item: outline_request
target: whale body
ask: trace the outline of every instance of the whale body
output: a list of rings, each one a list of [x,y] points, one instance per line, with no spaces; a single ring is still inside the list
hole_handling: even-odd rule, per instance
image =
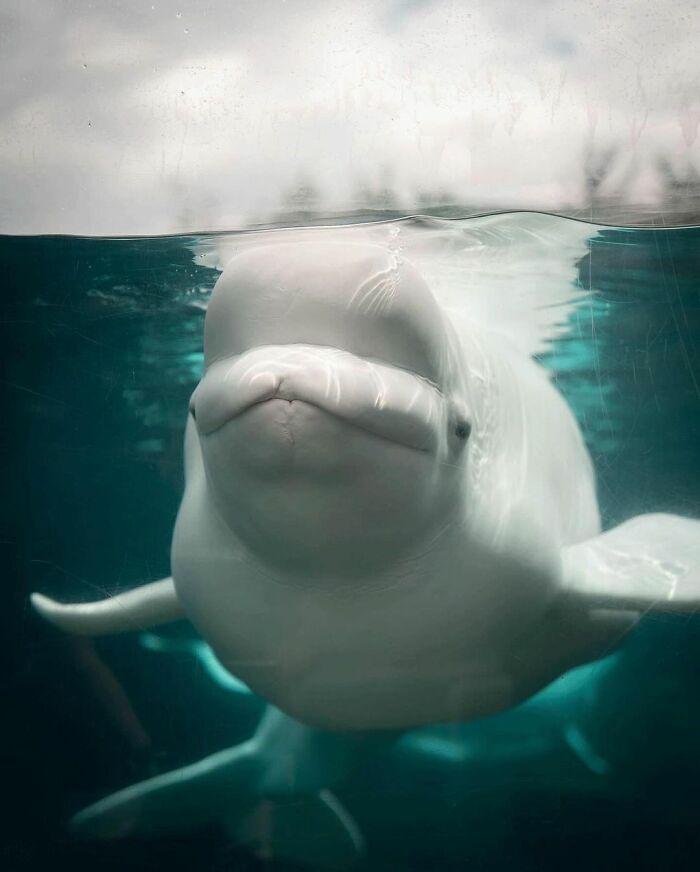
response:
[[[573,414],[543,368],[515,343],[463,312],[457,318],[437,297],[418,269],[400,253],[382,245],[321,236],[261,243],[232,258],[216,284],[205,318],[205,372],[191,399],[185,435],[185,486],[172,543],[172,577],[98,603],[63,605],[35,593],[33,604],[48,620],[71,632],[97,634],[144,628],[183,617],[190,620],[226,669],[287,716],[317,731],[406,730],[417,725],[473,719],[517,704],[575,665],[606,655],[648,610],[693,611],[700,601],[700,522],[670,515],[643,515],[602,534],[592,463]]]
[[[205,338],[207,372],[193,396],[186,443],[187,483],[173,539],[173,573],[179,602],[224,665],[255,691],[299,720],[330,729],[403,727],[444,720],[464,720],[509,706],[531,691],[530,679],[513,675],[508,663],[514,643],[523,646],[524,629],[536,626],[557,597],[561,547],[600,532],[591,465],[574,420],[560,396],[531,360],[515,361],[505,344],[486,343],[477,331],[457,333],[412,265],[378,246],[306,242],[267,246],[242,254],[225,269],[209,305]]]

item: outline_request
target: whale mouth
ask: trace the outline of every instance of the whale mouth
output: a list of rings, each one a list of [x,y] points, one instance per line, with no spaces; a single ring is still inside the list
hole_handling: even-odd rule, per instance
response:
[[[199,434],[209,436],[252,407],[271,401],[301,402],[317,408],[373,434],[421,451],[437,451],[445,413],[445,400],[437,386],[415,373],[365,359],[339,349],[296,345],[292,346],[267,346],[212,364],[192,397],[190,405],[195,415]]]

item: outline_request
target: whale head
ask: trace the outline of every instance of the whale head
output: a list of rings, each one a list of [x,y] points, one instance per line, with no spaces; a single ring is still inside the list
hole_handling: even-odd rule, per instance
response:
[[[338,577],[368,574],[411,554],[459,514],[471,421],[451,328],[425,281],[410,263],[378,245],[303,241],[262,245],[234,257],[219,278],[208,307],[205,325],[205,373],[189,404],[198,431],[208,490],[220,515],[235,535],[262,561],[287,572]]]

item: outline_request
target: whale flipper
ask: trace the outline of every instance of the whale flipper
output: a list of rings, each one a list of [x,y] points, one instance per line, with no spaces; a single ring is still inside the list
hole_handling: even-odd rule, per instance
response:
[[[640,515],[601,535],[566,548],[563,553],[564,575],[564,590],[585,600],[590,608],[686,613],[700,609],[700,521],[662,513]]]
[[[37,592],[31,595],[31,602],[36,611],[45,619],[61,630],[78,635],[96,636],[147,629],[154,626],[183,619],[185,615],[176,594],[172,577],[170,577],[94,602],[71,604],[61,604]]]

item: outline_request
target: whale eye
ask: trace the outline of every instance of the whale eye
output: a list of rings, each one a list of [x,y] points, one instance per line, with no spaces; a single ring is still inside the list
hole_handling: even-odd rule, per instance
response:
[[[471,424],[467,421],[461,421],[456,424],[455,430],[455,434],[459,439],[464,440],[468,439],[470,435],[471,431]]]

